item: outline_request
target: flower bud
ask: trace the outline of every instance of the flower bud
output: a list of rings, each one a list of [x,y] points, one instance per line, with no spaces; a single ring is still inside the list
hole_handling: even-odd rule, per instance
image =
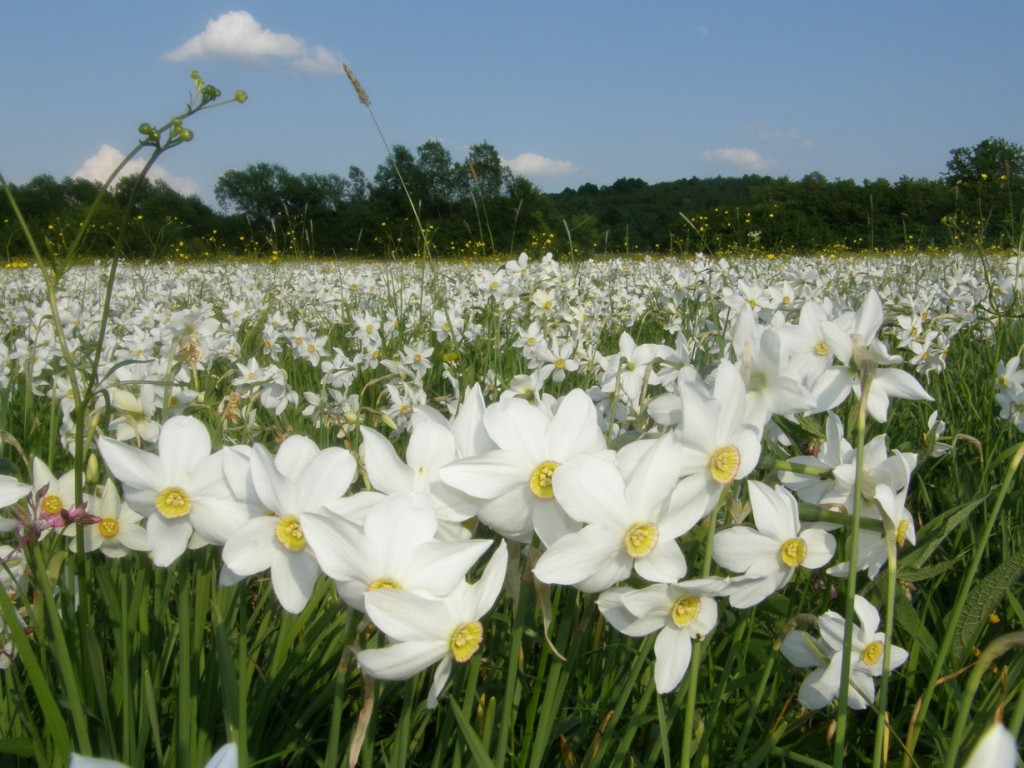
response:
[[[242,90],[236,90],[234,97],[238,103],[244,103],[248,97],[246,92]]]
[[[99,481],[99,467],[97,458],[95,453],[90,453],[86,461],[85,476],[86,481],[90,484],[97,484]]]

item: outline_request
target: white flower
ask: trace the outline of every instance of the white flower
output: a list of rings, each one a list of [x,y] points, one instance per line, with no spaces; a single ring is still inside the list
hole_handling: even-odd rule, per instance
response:
[[[149,551],[151,547],[144,527],[140,524],[143,518],[122,501],[113,481],[109,477],[105,483],[102,493],[90,507],[90,513],[101,519],[96,523],[82,526],[84,551],[89,552],[99,549],[106,556],[112,558],[124,557],[130,550],[141,551]],[[77,552],[77,526],[68,526],[64,531],[64,535],[71,538],[70,551]]]
[[[0,508],[11,506],[21,499],[27,496],[32,490],[32,486],[27,484],[18,482],[11,476],[4,474],[0,474]]]
[[[732,571],[761,578],[730,593],[730,604],[737,608],[747,608],[760,602],[789,583],[797,567],[820,568],[830,561],[837,546],[832,535],[820,529],[810,528],[801,529],[796,499],[785,488],[773,488],[756,481],[749,481],[747,485],[756,529],[746,526],[734,526],[718,532],[713,540],[713,558],[720,565]]]
[[[477,515],[480,520],[501,535],[517,541],[528,542],[536,531],[545,544],[550,545],[563,535],[579,528],[566,514],[553,495],[552,476],[571,455],[606,451],[604,436],[599,427],[596,409],[588,395],[581,390],[572,390],[558,405],[553,415],[544,408],[514,397],[489,406],[484,413],[483,424],[498,449],[447,465],[439,470],[440,478],[450,486],[480,500]]]
[[[484,639],[484,630],[480,620],[492,606],[500,593],[507,565],[507,549],[504,541],[500,541],[480,580],[471,585],[464,582],[443,600],[433,600],[406,590],[378,589],[366,595],[367,616],[393,642],[385,647],[360,651],[357,656],[359,665],[374,678],[385,680],[404,680],[440,661],[428,695],[427,708],[436,708],[438,696],[450,675],[453,663],[465,663],[480,649]]]
[[[237,768],[238,764],[237,745],[230,743],[224,746],[215,753],[205,765],[205,768]],[[70,768],[126,768],[125,764],[112,760],[82,756],[72,752],[70,764]]]
[[[248,520],[228,537],[222,555],[225,567],[220,582],[229,584],[269,568],[275,593],[283,608],[292,613],[299,613],[307,604],[320,570],[303,528],[306,517],[343,497],[356,474],[356,461],[346,450],[335,447],[320,450],[312,440],[300,435],[292,435],[283,442],[274,458],[261,444],[253,446],[250,463],[252,487],[268,513]]]
[[[1018,764],[1018,754],[1017,745],[1013,735],[1002,722],[994,722],[986,730],[972,751],[964,768],[1015,768]]]
[[[468,570],[490,545],[489,541],[478,539],[463,541],[440,541],[436,539],[437,523],[431,503],[425,496],[407,493],[386,496],[369,510],[361,528],[354,523],[332,514],[314,514],[305,516],[302,521],[308,541],[323,571],[336,582],[339,595],[351,607],[365,612],[365,596],[377,588],[404,589],[439,598],[448,595],[464,578]]]
[[[862,362],[869,361],[879,366],[903,362],[899,356],[890,355],[883,342],[876,338],[883,319],[881,300],[873,289],[868,294],[857,313],[846,313],[835,321],[822,321],[821,329],[829,348],[844,365],[830,367],[817,378],[812,391],[817,401],[817,410],[830,410],[843,402],[852,391],[859,397],[863,396],[859,372]],[[879,422],[886,422],[890,397],[923,400],[933,399],[912,375],[900,369],[878,367],[868,387],[866,407],[869,414]]]
[[[682,402],[682,424],[674,432],[680,445],[679,474],[682,478],[680,492],[690,498],[694,507],[703,505],[705,514],[713,508],[725,487],[734,481],[746,477],[757,465],[760,455],[760,427],[745,423],[746,389],[739,372],[731,362],[723,361],[717,368],[712,399],[707,399],[694,387],[683,385],[680,390]]]
[[[569,515],[585,527],[559,539],[541,556],[534,569],[537,578],[549,584],[571,584],[586,592],[600,591],[630,576],[634,569],[638,575],[652,582],[676,582],[686,574],[686,562],[676,540],[701,519],[704,510],[688,504],[689,499],[675,496],[677,450],[670,438],[660,438],[626,474],[617,466],[592,455],[582,454],[569,458],[552,478],[554,494]]]
[[[689,667],[693,640],[702,640],[717,624],[718,614],[717,603],[713,598],[722,595],[726,585],[726,580],[711,578],[671,584],[655,584],[640,590],[624,587],[605,591],[598,597],[597,604],[603,615],[619,632],[638,638],[658,631],[655,641],[655,680],[658,693],[665,694],[675,690]]]
[[[619,352],[608,357],[603,364],[604,371],[600,378],[602,391],[611,394],[618,392],[629,402],[634,409],[638,407],[641,392],[646,382],[649,385],[659,384],[668,375],[654,371],[650,368],[656,359],[669,359],[675,354],[671,347],[661,344],[645,344],[637,345],[629,333],[623,332],[619,339]],[[675,374],[670,369],[669,374]]]
[[[814,669],[800,686],[799,699],[806,709],[822,709],[839,696],[843,654],[843,640],[846,623],[843,617],[830,610],[819,619],[819,640],[802,631],[789,632],[780,648],[786,657],[794,666]],[[851,709],[866,709],[874,699],[874,678],[882,674],[886,639],[884,634],[877,631],[880,619],[877,609],[864,597],[856,594],[854,607],[861,624],[854,626],[850,651],[850,685],[848,703]],[[896,669],[904,663],[910,655],[905,650],[896,646],[889,646],[889,670]]]
[[[148,520],[146,528],[156,566],[167,566],[179,557],[188,546],[201,546],[207,543],[223,543],[249,517],[246,509],[233,498],[224,477],[221,453],[211,454],[210,436],[203,424],[192,416],[174,416],[164,424],[158,440],[159,455],[155,455],[106,437],[99,437],[99,450],[111,473],[123,483],[125,503]]]
[[[440,481],[439,469],[458,459],[455,436],[448,428],[428,419],[420,419],[415,422],[406,450],[406,463],[399,458],[391,441],[372,428],[361,427],[363,461],[367,475],[374,489],[384,494],[403,493],[421,494],[430,499],[438,519],[448,523],[459,523],[472,517],[475,512],[476,501]]]

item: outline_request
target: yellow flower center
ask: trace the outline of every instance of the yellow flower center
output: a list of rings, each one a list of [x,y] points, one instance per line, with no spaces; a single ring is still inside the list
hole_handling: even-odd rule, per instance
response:
[[[557,358],[554,363],[555,367],[560,369],[564,369],[566,365],[566,360],[563,358]]]
[[[449,647],[456,662],[463,663],[469,660],[475,653],[481,645],[483,634],[482,624],[478,621],[461,624],[452,632],[449,641]]]
[[[381,577],[370,582],[366,588],[365,592],[370,592],[381,589],[402,589],[401,585],[395,580],[389,577]]]
[[[821,356],[825,356],[830,353],[830,349],[827,344],[824,340],[818,340],[814,347],[814,351],[816,355]]]
[[[58,515],[64,508],[61,498],[55,495],[46,495],[41,502],[40,507],[43,513],[50,515]]]
[[[101,536],[106,539],[114,538],[119,533],[119,525],[117,520],[112,518],[105,518],[99,522],[98,529]]]
[[[882,641],[874,641],[866,646],[863,650],[861,656],[863,663],[867,666],[874,666],[882,659],[884,650],[884,645]]]
[[[670,613],[673,622],[676,626],[681,628],[687,625],[696,619],[700,612],[701,606],[701,602],[699,598],[693,595],[678,598],[673,604]]]
[[[897,527],[896,536],[897,545],[902,548],[905,544],[907,532],[909,525],[909,521],[905,520],[902,520]]]
[[[166,518],[174,519],[188,515],[191,509],[191,500],[187,492],[177,487],[169,487],[159,492],[155,501],[155,505],[159,513]]]
[[[634,558],[640,558],[650,553],[658,543],[659,533],[657,526],[652,523],[637,523],[630,527],[626,534],[624,541],[627,553]]]
[[[780,549],[780,557],[784,564],[790,567],[795,567],[801,564],[805,559],[807,552],[807,546],[805,541],[800,538],[791,538],[783,543]]]
[[[536,497],[547,500],[553,498],[552,478],[555,471],[559,465],[559,462],[549,460],[543,462],[536,467],[531,474],[529,482],[530,489]]]
[[[718,483],[724,485],[732,481],[738,473],[741,459],[739,450],[733,445],[716,448],[711,457],[709,465],[709,471],[713,480]]]
[[[276,525],[275,534],[278,540],[286,549],[292,552],[300,552],[306,545],[306,541],[299,521],[296,516],[288,515],[283,517]]]

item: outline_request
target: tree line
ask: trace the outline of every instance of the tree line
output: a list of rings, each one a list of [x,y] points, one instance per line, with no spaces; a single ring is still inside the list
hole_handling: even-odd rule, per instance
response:
[[[1024,195],[1024,146],[990,137],[974,146],[952,149],[944,171],[935,179],[830,180],[815,172],[798,180],[758,175],[688,179],[650,184],[640,179],[624,178],[604,187],[590,183],[548,194],[510,171],[492,144],[478,143],[459,161],[438,141],[427,141],[414,151],[398,144],[370,177],[353,165],[344,176],[336,173],[294,173],[277,164],[258,163],[224,173],[214,185],[218,211],[196,196],[181,195],[162,181],[127,176],[101,199],[87,250],[98,256],[110,251],[122,218],[130,220],[121,247],[128,256],[198,258],[231,255],[349,257],[402,256],[421,252],[425,238],[433,254],[467,256],[545,249],[559,253],[807,251],[832,247],[884,250],[1019,246]],[[29,227],[50,243],[72,236],[100,188],[97,182],[41,175],[12,189]],[[7,200],[0,196],[0,234],[7,259],[23,257],[28,247]]]

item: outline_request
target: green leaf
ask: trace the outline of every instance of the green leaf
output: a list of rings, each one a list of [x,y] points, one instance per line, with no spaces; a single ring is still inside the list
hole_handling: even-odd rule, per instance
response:
[[[930,660],[935,660],[938,649],[935,639],[911,602],[907,600],[898,599],[895,603],[895,619],[897,624],[921,649],[924,655]]]
[[[493,763],[478,735],[466,717],[458,706],[451,706],[449,712],[453,715],[477,766],[484,768],[493,768]]]
[[[982,504],[988,497],[988,492],[960,506],[949,510],[930,521],[917,532],[917,546],[913,551],[901,557],[897,576],[902,580],[912,580],[904,578],[904,570],[912,571],[921,568],[946,538],[962,524],[976,508]]]
[[[53,740],[57,754],[64,757],[71,753],[73,744],[63,713],[53,694],[49,676],[42,668],[31,643],[22,629],[5,589],[0,591],[0,615],[7,626],[15,628],[9,635],[39,703],[46,726],[47,733]]]
[[[0,754],[15,755],[21,757],[31,757],[35,755],[34,745],[32,739],[28,738],[5,738],[0,740]]]
[[[966,551],[957,557],[917,568],[902,566],[898,567],[898,579],[902,582],[912,583],[924,581],[947,573],[961,562],[966,559],[970,552]]]
[[[987,624],[990,616],[994,613],[1005,594],[1015,582],[1024,577],[1024,551],[1010,554],[1003,563],[978,582],[969,593],[964,610],[957,626],[946,631],[955,631],[954,643],[950,655],[951,660],[955,663],[964,662],[983,626]]]

